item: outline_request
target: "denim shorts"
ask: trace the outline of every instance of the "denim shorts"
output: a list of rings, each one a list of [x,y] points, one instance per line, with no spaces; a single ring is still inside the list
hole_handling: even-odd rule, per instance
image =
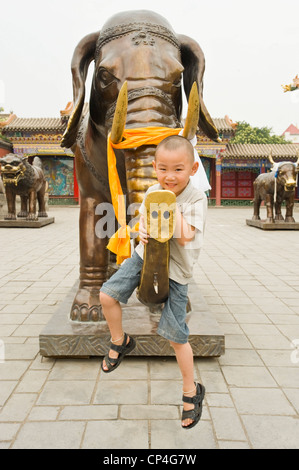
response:
[[[169,296],[163,307],[159,324],[157,329],[157,333],[167,339],[176,343],[184,344],[188,342],[189,333],[189,329],[186,322],[186,314],[188,285],[182,285],[169,278]],[[143,260],[135,251],[131,258],[127,259],[120,267],[117,272],[110,277],[102,286],[101,291],[102,292],[122,303],[126,304],[136,288],[139,285],[143,263]]]

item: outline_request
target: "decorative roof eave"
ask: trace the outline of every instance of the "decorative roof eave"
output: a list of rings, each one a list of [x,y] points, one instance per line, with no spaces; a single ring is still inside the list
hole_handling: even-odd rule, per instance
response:
[[[5,126],[10,125],[13,121],[13,120],[17,118],[17,116],[13,113],[9,115],[5,115],[6,119],[0,120],[0,129],[2,130],[2,134]]]
[[[221,154],[224,159],[267,159],[271,152],[274,160],[279,159],[280,161],[288,159],[291,160],[297,160],[299,153],[299,144],[227,144],[225,151]]]
[[[44,131],[42,132],[48,131],[52,132],[55,131],[60,132],[64,132],[66,124],[62,123],[60,118],[20,118],[16,117],[11,123],[5,125],[2,129],[2,133],[5,134],[16,132],[29,131],[29,132],[38,131]]]

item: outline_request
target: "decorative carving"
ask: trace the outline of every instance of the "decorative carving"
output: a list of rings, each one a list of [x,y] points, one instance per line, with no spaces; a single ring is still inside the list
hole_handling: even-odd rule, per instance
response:
[[[149,45],[153,46],[155,43],[155,41],[153,37],[149,35],[147,31],[140,31],[137,35],[133,36],[132,40],[134,45],[138,45],[141,43],[143,43],[145,45]]]
[[[129,34],[135,32],[139,33],[133,37],[132,41],[136,44],[135,40],[139,40],[138,44],[146,38],[147,34],[159,37],[169,42],[177,48],[180,49],[180,45],[178,40],[174,34],[167,28],[161,25],[150,23],[143,22],[137,23],[131,23],[118,25],[114,27],[108,28],[106,30],[102,31],[99,37],[96,48],[96,58],[98,55],[100,50],[104,45],[113,40],[118,38]],[[153,38],[148,42],[143,43],[153,45],[155,42]]]

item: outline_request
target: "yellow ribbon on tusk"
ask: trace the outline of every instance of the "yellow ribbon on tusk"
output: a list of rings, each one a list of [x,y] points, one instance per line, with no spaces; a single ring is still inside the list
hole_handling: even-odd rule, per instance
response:
[[[130,232],[134,231],[138,231],[137,224],[132,228],[126,224],[126,210],[125,199],[122,190],[116,165],[116,157],[113,149],[126,149],[135,148],[144,145],[157,145],[165,138],[172,135],[178,135],[183,128],[149,127],[144,128],[125,129],[123,133],[123,139],[120,143],[116,144],[111,141],[110,134],[108,135],[107,150],[108,174],[109,185],[111,194],[112,203],[116,217],[120,225],[119,229],[110,239],[107,248],[117,255],[117,264],[121,264],[123,261],[131,256]]]

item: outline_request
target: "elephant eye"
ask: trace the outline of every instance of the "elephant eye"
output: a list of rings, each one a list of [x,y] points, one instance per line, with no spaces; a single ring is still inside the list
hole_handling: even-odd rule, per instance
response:
[[[105,69],[104,68],[100,68],[98,72],[98,78],[102,87],[104,88],[111,84],[112,82],[116,80],[116,78],[109,72]]]

